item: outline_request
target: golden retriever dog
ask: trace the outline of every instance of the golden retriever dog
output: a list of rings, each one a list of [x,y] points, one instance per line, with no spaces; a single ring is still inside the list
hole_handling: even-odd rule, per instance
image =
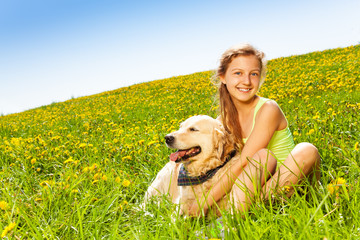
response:
[[[186,210],[194,203],[198,203],[202,196],[208,192],[214,184],[218,182],[220,178],[233,163],[239,159],[239,155],[235,150],[235,146],[231,136],[225,130],[221,122],[206,115],[192,116],[180,124],[180,129],[165,136],[166,145],[172,149],[178,150],[170,155],[170,161],[160,170],[155,179],[149,187],[145,195],[145,205],[151,197],[165,194],[169,194],[173,203],[180,204],[180,214],[186,213]],[[213,205],[217,210],[226,208],[228,200],[223,198],[218,203]],[[218,215],[221,213],[216,211]]]

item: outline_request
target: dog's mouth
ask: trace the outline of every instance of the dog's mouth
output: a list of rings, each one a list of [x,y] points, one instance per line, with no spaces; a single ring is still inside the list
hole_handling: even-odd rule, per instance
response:
[[[184,150],[179,150],[174,153],[173,152],[170,156],[170,160],[175,162],[178,163],[182,161],[188,160],[187,159],[197,155],[201,152],[201,148],[199,146],[188,149]]]

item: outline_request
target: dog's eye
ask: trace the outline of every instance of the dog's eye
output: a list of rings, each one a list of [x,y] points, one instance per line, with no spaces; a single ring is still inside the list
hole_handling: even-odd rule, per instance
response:
[[[198,130],[192,127],[193,128],[189,128],[190,131],[198,131]]]

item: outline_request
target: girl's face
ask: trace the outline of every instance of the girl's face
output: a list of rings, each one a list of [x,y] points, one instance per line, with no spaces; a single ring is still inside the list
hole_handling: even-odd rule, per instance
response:
[[[220,80],[225,84],[233,100],[239,103],[244,103],[248,102],[252,100],[256,94],[259,88],[260,84],[260,78],[261,68],[260,63],[256,56],[252,55],[247,56],[239,56],[233,59],[229,65],[226,71],[224,76],[220,76]]]

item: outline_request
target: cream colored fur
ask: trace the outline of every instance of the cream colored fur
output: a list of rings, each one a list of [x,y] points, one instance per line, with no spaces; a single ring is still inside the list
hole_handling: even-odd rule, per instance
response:
[[[201,146],[201,153],[188,159],[181,163],[169,162],[160,170],[155,179],[149,187],[145,195],[145,204],[152,196],[169,194],[172,201],[180,205],[182,212],[186,212],[190,205],[200,200],[203,195],[208,193],[212,186],[219,181],[220,178],[233,163],[239,159],[239,153],[234,157],[209,180],[201,184],[190,186],[177,186],[177,178],[181,164],[184,164],[190,176],[199,176],[204,174],[208,171],[222,165],[228,155],[234,148],[232,136],[226,133],[220,121],[204,115],[200,115],[189,118],[181,124],[179,130],[171,133],[166,136],[173,136],[176,140],[168,147],[176,149],[187,149],[198,146]],[[222,199],[216,204],[221,209],[226,208],[228,200]]]

